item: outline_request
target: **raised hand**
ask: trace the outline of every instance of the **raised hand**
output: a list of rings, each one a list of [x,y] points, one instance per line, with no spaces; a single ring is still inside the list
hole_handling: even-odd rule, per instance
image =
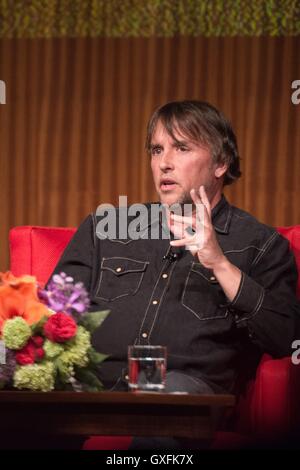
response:
[[[214,269],[216,265],[222,262],[225,257],[218,243],[211,219],[211,206],[206,193],[204,186],[200,186],[198,193],[193,188],[190,193],[192,200],[195,206],[195,211],[189,216],[182,216],[171,213],[171,217],[170,229],[178,239],[171,241],[171,246],[184,246],[191,251],[193,255],[197,255],[201,264],[207,268]]]

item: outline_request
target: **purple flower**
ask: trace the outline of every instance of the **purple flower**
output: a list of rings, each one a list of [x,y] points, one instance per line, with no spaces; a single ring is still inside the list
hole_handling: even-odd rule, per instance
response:
[[[40,296],[41,300],[45,301],[50,308],[56,312],[63,311],[70,314],[74,312],[83,313],[88,310],[90,303],[88,294],[82,282],[79,282],[75,284],[73,278],[64,273],[54,275],[47,288],[47,290],[40,291]]]
[[[1,382],[5,384],[8,382],[10,382],[13,376],[15,371],[16,365],[15,355],[14,352],[9,349],[6,348],[5,360],[5,364],[0,363],[0,384]]]

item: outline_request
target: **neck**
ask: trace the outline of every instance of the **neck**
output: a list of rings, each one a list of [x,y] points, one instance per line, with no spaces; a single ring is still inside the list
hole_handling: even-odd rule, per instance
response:
[[[212,209],[216,206],[221,199],[222,195],[222,189],[219,189],[211,198],[209,197],[210,204]]]

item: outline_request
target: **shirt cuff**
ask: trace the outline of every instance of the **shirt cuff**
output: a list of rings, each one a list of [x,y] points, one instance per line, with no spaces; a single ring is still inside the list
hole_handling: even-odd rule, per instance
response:
[[[237,323],[247,320],[252,317],[258,312],[261,307],[264,298],[265,292],[264,288],[246,274],[242,272],[242,275],[238,291],[234,299],[230,302],[228,306],[230,311],[235,314],[235,319]]]

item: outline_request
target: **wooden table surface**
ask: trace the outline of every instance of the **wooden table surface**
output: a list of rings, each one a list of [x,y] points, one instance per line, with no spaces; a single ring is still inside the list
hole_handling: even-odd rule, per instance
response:
[[[11,433],[15,435],[29,432],[41,435],[70,436],[111,435],[178,436],[199,439],[207,439],[212,436],[215,424],[215,417],[222,409],[231,408],[235,403],[235,397],[231,395],[205,395],[117,392],[84,393],[68,392],[52,392],[48,393],[17,391],[0,391],[0,434],[6,434]]]

